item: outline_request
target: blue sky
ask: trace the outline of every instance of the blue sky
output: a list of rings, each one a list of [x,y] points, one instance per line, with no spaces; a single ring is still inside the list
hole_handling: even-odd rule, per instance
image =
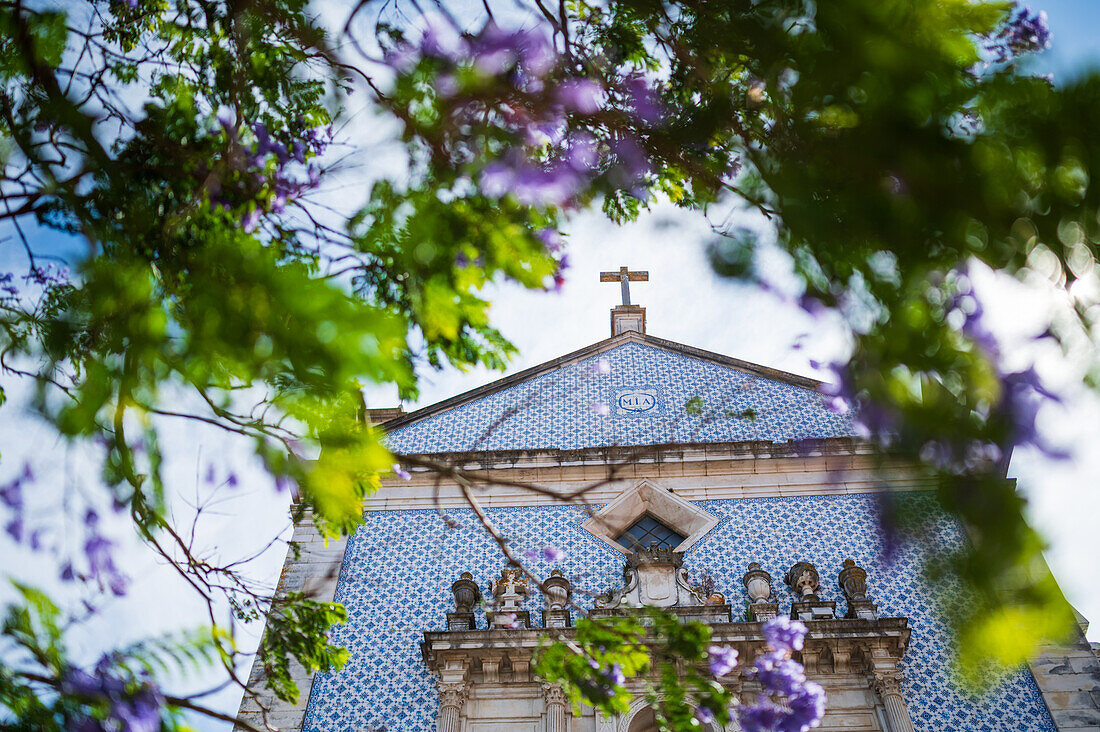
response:
[[[1046,10],[1052,34],[1052,48],[1043,54],[1037,62],[1037,67],[1046,72],[1054,73],[1056,83],[1064,83],[1073,79],[1086,70],[1100,67],[1100,45],[1097,35],[1100,30],[1100,3],[1096,0],[1051,0],[1047,2],[1030,4],[1033,8]]]

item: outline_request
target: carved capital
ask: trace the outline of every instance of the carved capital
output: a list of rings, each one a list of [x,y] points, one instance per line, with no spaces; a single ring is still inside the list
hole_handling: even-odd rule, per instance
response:
[[[875,673],[872,682],[872,686],[875,691],[883,700],[893,696],[902,697],[901,677],[901,673]]]
[[[462,682],[450,682],[438,681],[437,685],[439,696],[441,710],[450,707],[460,711],[468,696],[468,687],[466,683]]]
[[[545,683],[542,686],[543,696],[547,707],[554,706],[559,706],[564,707],[567,703],[568,699],[562,685]]]

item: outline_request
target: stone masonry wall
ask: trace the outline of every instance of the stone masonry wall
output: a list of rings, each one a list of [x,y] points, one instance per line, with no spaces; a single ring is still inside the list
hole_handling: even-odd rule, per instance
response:
[[[320,601],[332,602],[334,596],[347,540],[329,541],[327,545],[312,524],[312,515],[308,514],[294,526],[293,540],[300,546],[300,556],[296,559],[289,552],[277,586],[277,595],[293,592],[305,592]],[[249,687],[260,692],[255,698],[247,696],[243,699],[237,718],[259,729],[300,730],[315,677],[296,664],[292,664],[292,676],[300,691],[297,703],[290,704],[279,700],[264,687],[264,671],[257,655],[249,676]],[[234,732],[248,729],[237,724]]]

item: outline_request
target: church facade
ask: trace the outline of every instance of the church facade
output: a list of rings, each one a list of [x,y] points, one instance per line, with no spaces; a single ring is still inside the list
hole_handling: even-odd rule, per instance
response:
[[[561,689],[543,683],[531,673],[532,656],[545,635],[568,638],[580,607],[599,616],[643,603],[664,606],[688,619],[710,623],[715,641],[738,648],[745,663],[763,646],[759,622],[778,613],[804,619],[810,630],[801,661],[830,696],[822,729],[898,732],[913,730],[1079,730],[1100,728],[1096,658],[1085,641],[1052,651],[981,698],[970,698],[951,685],[949,638],[936,613],[937,598],[921,578],[924,553],[965,541],[957,526],[939,516],[926,488],[903,464],[884,463],[857,437],[849,417],[829,410],[814,381],[646,335],[644,308],[625,304],[612,312],[612,338],[413,413],[375,411],[395,452],[463,469],[452,477],[407,465],[412,478],[391,477],[367,503],[363,524],[350,539],[324,546],[306,519],[294,531],[303,552],[286,564],[279,586],[344,603],[349,621],[334,630],[333,641],[350,649],[350,660],[340,672],[299,677],[303,694],[297,706],[246,698],[239,716],[257,726],[309,732],[507,732],[643,732],[652,728],[652,715],[640,697],[627,716],[613,719],[569,708]],[[908,510],[922,514],[933,529],[931,541],[903,548],[886,561],[875,493],[885,489],[904,492]],[[507,565],[500,542],[522,560],[535,580]],[[755,692],[735,674],[722,681],[746,696]]]

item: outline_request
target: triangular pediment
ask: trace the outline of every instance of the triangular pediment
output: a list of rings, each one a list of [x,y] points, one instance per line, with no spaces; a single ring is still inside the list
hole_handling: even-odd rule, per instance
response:
[[[573,450],[597,447],[754,441],[778,442],[851,436],[854,432],[849,416],[829,411],[813,380],[635,332],[628,332],[385,423],[391,450],[405,454],[479,451]]]

